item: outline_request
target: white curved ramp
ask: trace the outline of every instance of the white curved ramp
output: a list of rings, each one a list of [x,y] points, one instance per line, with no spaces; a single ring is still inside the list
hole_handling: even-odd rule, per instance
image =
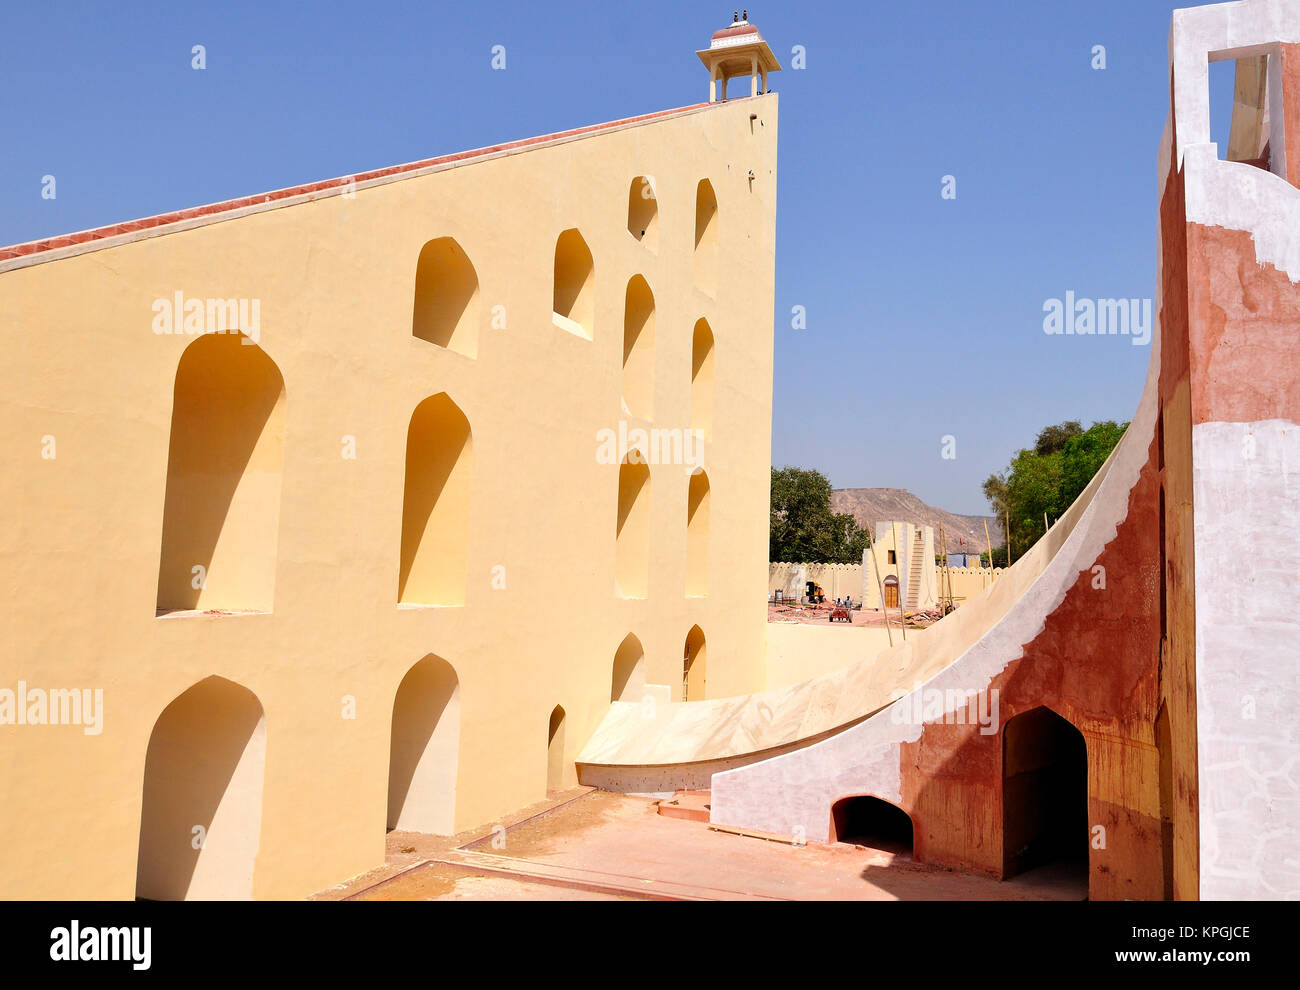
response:
[[[768,830],[775,820],[765,816],[766,826],[736,804],[740,767],[808,748],[863,722],[956,663],[1005,665],[1033,635],[1083,568],[1091,563],[1125,514],[1128,496],[1147,453],[1154,426],[1155,382],[1150,373],[1138,415],[1126,436],[1065,516],[994,584],[947,618],[900,644],[850,666],[783,689],[721,699],[656,706],[650,712],[637,703],[616,702],[578,757],[580,780],[594,786],[637,793],[660,793],[682,788],[714,786],[714,820]]]

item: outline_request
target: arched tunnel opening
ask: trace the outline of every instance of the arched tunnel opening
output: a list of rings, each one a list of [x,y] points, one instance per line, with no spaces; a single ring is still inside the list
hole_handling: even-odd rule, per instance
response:
[[[913,848],[913,824],[909,815],[893,804],[872,796],[854,796],[840,799],[832,806],[832,841],[857,845],[898,854],[911,855]]]

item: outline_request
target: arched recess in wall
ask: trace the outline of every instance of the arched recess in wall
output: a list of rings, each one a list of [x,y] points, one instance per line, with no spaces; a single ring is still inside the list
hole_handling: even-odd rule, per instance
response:
[[[593,339],[595,289],[594,264],[591,252],[577,228],[570,228],[560,234],[556,244],[554,264],[553,323],[562,329],[589,340]]]
[[[913,823],[909,815],[897,806],[873,796],[859,795],[840,799],[832,807],[832,841],[860,845],[900,855],[911,855],[913,848]]]
[[[472,358],[476,356],[479,325],[481,318],[481,304],[477,274],[466,253],[454,238],[444,237],[427,242],[420,251],[416,268],[413,314],[413,336]]]
[[[626,287],[622,376],[623,401],[628,414],[648,420],[653,417],[655,305],[654,295],[644,277],[638,273],[630,279]]]
[[[629,633],[620,644],[615,653],[612,668],[612,678],[611,701],[628,701],[639,702],[644,694],[645,684],[645,661],[644,650],[640,641],[634,634]]]
[[[683,668],[683,701],[698,701],[707,698],[706,680],[707,670],[706,640],[703,632],[699,625],[694,625],[686,636],[684,647]]]
[[[396,693],[392,713],[387,821],[387,828],[442,835],[453,835],[460,729],[460,696],[458,679],[452,665],[430,653],[416,663],[405,675]]]
[[[1087,872],[1089,854],[1087,752],[1084,737],[1071,723],[1047,707],[1038,707],[1013,717],[1003,728],[1003,879],[1050,862],[1067,863]]]
[[[716,296],[718,256],[718,203],[710,180],[702,179],[697,185],[695,221],[694,276],[696,286],[711,296]]]
[[[154,900],[223,900],[252,899],[255,863],[260,840],[266,736],[263,706],[251,691],[224,678],[212,675],[189,688],[163,710],[152,730],[146,755],[136,880],[136,897]]]
[[[628,229],[631,235],[652,251],[657,250],[658,214],[656,193],[652,177],[638,176],[631,181],[628,200]]]
[[[648,585],[650,538],[650,470],[644,458],[637,450],[633,450],[624,458],[619,470],[616,536],[616,591],[623,598],[646,598]]]
[[[706,319],[700,318],[695,325],[693,334],[691,388],[691,427],[702,434],[705,439],[711,439],[713,424],[714,389],[714,336]]]
[[[472,438],[468,419],[444,392],[421,401],[412,415],[407,434],[398,603],[451,606],[464,605],[467,577],[469,517],[471,488]]]
[[[557,705],[550,714],[548,729],[547,756],[547,792],[563,789],[565,779],[565,712],[562,706]]]
[[[273,605],[283,456],[285,386],[278,367],[252,340],[239,333],[210,333],[188,344],[179,362],[175,379],[156,606],[158,612],[194,609],[271,611]]]
[[[711,507],[710,484],[706,471],[698,469],[689,477],[686,522],[686,596],[699,597],[707,595],[708,588],[710,519]]]

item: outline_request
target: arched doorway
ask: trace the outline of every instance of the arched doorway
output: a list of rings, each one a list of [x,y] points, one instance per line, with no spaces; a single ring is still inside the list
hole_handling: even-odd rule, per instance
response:
[[[885,579],[884,584],[884,608],[899,608],[899,583],[896,577],[890,576]]]
[[[1072,724],[1047,707],[1038,707],[1012,718],[1003,730],[1003,879],[1048,863],[1066,862],[1087,870],[1089,843],[1087,753],[1083,736]]]
[[[832,806],[832,841],[858,845],[901,855],[911,855],[913,847],[913,824],[909,815],[897,806],[873,796],[860,795],[841,799]]]
[[[135,896],[155,900],[237,900],[252,898],[254,869],[260,838],[265,742],[265,720],[261,703],[251,691],[222,677],[213,676],[199,682],[172,701],[160,715],[151,734],[146,755]]]
[[[557,705],[550,714],[548,733],[547,792],[563,789],[565,774],[564,733],[565,712],[562,706]]]
[[[459,739],[459,685],[454,669],[444,660],[430,653],[408,671],[398,688],[394,701],[391,725],[387,828],[446,835],[453,834]]]
[[[706,639],[699,625],[694,625],[687,634],[684,645],[682,701],[696,701],[706,699]]]

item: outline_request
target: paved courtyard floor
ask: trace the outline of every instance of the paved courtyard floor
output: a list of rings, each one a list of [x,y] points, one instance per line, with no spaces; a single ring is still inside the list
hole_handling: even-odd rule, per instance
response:
[[[847,844],[797,846],[709,828],[709,823],[659,816],[655,800],[583,789],[558,794],[498,824],[449,838],[390,831],[385,866],[316,895],[317,899],[396,900],[1077,900],[1086,898],[1086,876],[1067,868],[1045,867],[1004,882],[913,863],[907,855]]]

